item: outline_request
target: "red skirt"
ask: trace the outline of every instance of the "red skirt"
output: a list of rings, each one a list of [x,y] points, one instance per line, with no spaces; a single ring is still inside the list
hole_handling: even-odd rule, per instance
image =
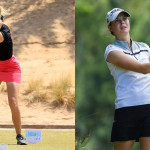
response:
[[[9,60],[1,61],[0,62],[0,81],[10,82],[14,82],[19,83],[21,82],[21,70],[20,65],[15,56],[12,56]]]

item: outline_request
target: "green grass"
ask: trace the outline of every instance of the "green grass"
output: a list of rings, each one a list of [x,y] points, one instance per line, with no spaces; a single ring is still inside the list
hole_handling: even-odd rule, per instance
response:
[[[16,141],[15,137],[16,135],[14,130],[0,130],[0,144],[7,144],[8,146],[8,150],[75,150],[75,131],[57,131],[43,130],[42,133],[42,142],[41,142],[34,144],[28,143],[30,144],[23,146],[25,145],[16,145]],[[24,129],[22,134],[25,135],[25,132]]]

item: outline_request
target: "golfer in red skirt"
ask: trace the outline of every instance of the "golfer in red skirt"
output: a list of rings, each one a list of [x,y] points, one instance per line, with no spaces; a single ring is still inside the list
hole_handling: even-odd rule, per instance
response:
[[[12,115],[12,119],[16,132],[17,136],[16,137],[18,146],[19,145],[27,145],[27,144],[24,138],[21,134],[21,121],[20,112],[18,104],[19,82],[20,84],[21,78],[21,70],[19,62],[17,60],[13,54],[13,44],[9,28],[8,27],[4,22],[3,14],[4,10],[1,6],[0,8],[0,84],[2,81],[6,82],[8,94],[8,98],[9,104],[11,111]]]

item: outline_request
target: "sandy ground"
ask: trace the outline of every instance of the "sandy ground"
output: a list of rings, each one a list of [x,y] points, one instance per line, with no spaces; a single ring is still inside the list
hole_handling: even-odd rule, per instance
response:
[[[20,96],[19,103],[21,111],[22,117],[22,124],[32,124],[61,125],[75,125],[75,110],[69,111],[64,107],[55,108],[51,107],[50,103],[39,103],[35,103],[28,105],[28,101],[30,98],[30,96],[24,94],[27,86],[30,79],[42,78],[44,86],[47,86],[51,81],[56,80],[60,77],[69,74],[72,84],[72,88],[75,92],[75,4],[74,0],[8,0],[1,0],[0,5],[4,6],[8,11],[11,14],[5,18],[5,22],[10,28],[14,45],[14,54],[19,61],[22,69],[22,82],[20,86]],[[0,109],[1,111],[0,124],[12,124],[11,117],[11,113],[8,105],[6,92],[1,92],[0,99]],[[53,99],[49,99],[49,102],[53,102]]]

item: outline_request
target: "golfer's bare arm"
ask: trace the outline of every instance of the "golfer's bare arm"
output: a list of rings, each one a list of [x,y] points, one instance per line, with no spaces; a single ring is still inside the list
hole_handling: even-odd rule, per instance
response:
[[[135,60],[134,60],[122,52],[118,51],[113,51],[109,53],[107,59],[107,61],[121,68],[132,71],[145,74],[148,73],[150,73],[150,63],[145,63],[143,64]]]
[[[0,42],[1,44],[4,40],[4,38],[1,32],[0,33]],[[0,22],[0,30],[2,25]]]

